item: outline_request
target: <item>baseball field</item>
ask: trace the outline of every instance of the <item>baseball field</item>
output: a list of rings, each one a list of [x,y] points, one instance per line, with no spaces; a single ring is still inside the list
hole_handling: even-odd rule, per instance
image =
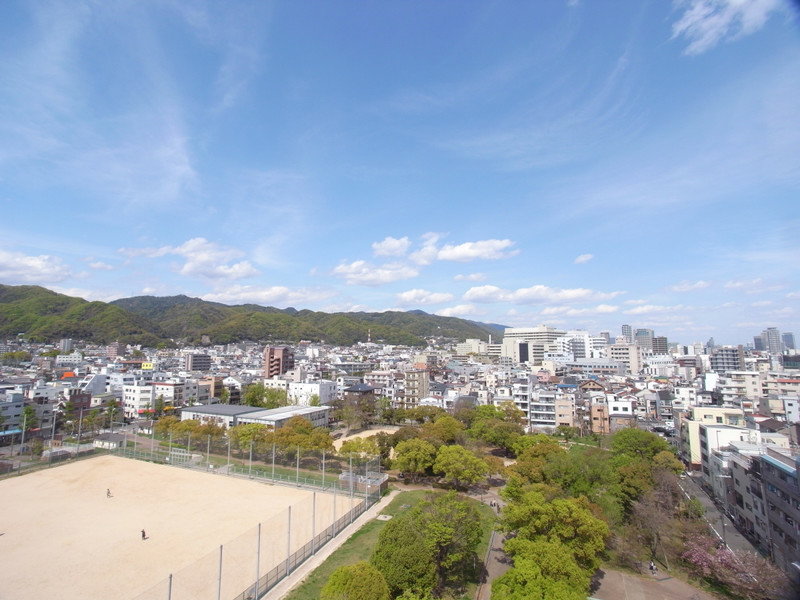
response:
[[[0,481],[0,556],[4,557],[0,600],[27,598],[58,598],[62,600],[97,598],[141,599],[166,598],[170,585],[173,599],[212,598],[233,598],[282,561],[351,508],[353,500],[345,494],[340,496],[265,483],[111,456],[100,456]]]

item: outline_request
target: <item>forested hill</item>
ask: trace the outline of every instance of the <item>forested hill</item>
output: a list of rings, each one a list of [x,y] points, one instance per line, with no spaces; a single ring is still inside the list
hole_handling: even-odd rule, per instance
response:
[[[329,313],[248,305],[230,306],[181,295],[168,297],[143,296],[116,300],[110,303],[88,301],[63,295],[38,286],[0,286],[0,338],[10,338],[22,333],[32,341],[49,341],[65,337],[99,343],[109,343],[114,340],[150,346],[175,341],[199,344],[205,335],[213,343],[227,343],[246,340],[262,342],[278,341],[293,342],[305,340],[345,345],[366,341],[370,330],[372,341],[419,346],[429,337],[445,337],[461,340],[469,338],[488,339],[489,335],[499,338],[504,330],[501,326],[483,324],[456,318],[431,315],[420,311],[372,313]]]

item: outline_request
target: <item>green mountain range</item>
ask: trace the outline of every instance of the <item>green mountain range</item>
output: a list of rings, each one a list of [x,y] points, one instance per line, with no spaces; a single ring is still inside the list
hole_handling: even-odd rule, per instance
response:
[[[421,311],[370,313],[325,313],[291,308],[281,309],[250,304],[230,306],[181,295],[168,297],[143,296],[116,300],[110,303],[92,302],[60,294],[38,286],[0,286],[0,338],[9,339],[21,334],[31,341],[49,342],[65,337],[101,344],[117,341],[148,346],[179,343],[199,344],[206,340],[213,344],[242,341],[271,342],[323,341],[330,344],[345,345],[367,341],[369,335],[372,341],[415,346],[424,345],[426,338],[441,337],[463,340],[469,338],[485,339],[502,337],[503,326],[427,314]]]

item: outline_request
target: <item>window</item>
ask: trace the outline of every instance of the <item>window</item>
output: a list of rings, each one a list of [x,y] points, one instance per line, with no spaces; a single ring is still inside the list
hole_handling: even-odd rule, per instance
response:
[[[716,417],[716,422],[720,424],[723,423],[723,417],[719,416]]]

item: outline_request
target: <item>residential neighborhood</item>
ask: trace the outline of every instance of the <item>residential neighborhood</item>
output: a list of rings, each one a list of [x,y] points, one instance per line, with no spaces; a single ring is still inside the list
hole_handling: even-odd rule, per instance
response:
[[[462,407],[514,405],[523,416],[525,431],[578,438],[601,436],[629,428],[649,429],[671,443],[690,477],[697,481],[751,543],[794,579],[800,578],[800,490],[798,486],[800,415],[800,359],[792,334],[768,328],[747,344],[717,347],[713,341],[682,346],[650,331],[623,325],[618,335],[540,326],[507,329],[501,341],[430,339],[424,348],[395,346],[369,341],[346,348],[307,342],[267,346],[253,342],[168,349],[155,349],[113,344],[101,347],[66,338],[52,344],[31,344],[23,339],[7,340],[0,349],[4,362],[0,379],[0,433],[6,471],[13,470],[19,447],[39,440],[44,449],[66,436],[85,436],[104,448],[110,441],[94,435],[132,424],[145,429],[158,416],[171,415],[229,428],[249,422],[279,428],[293,416],[302,416],[315,426],[359,428],[370,423],[398,424],[413,410],[429,406],[452,413]],[[269,409],[247,401],[248,388],[284,393],[289,406]]]

